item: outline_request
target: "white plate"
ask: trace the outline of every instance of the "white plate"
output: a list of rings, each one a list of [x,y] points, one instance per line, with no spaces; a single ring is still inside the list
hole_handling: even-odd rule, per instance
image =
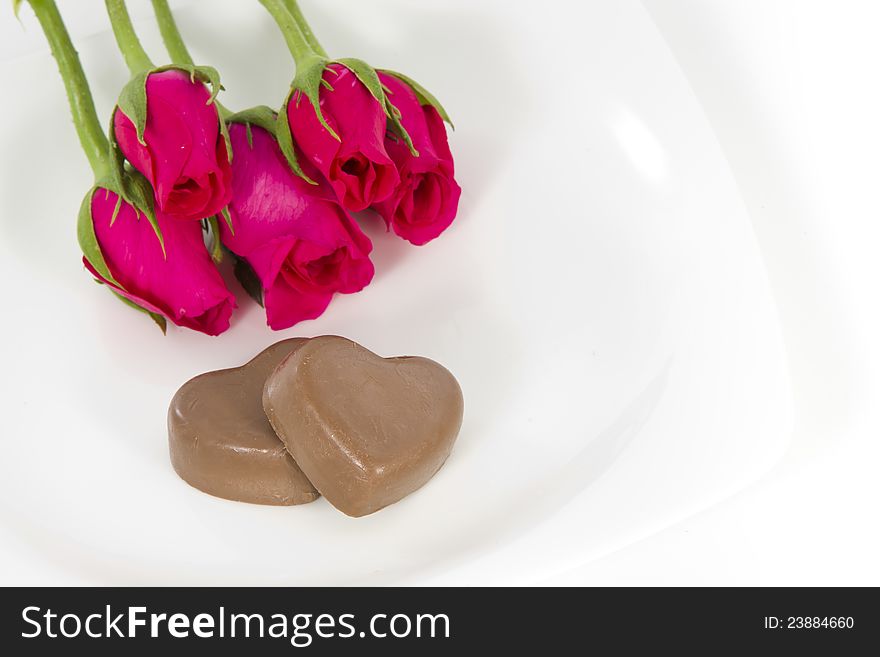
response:
[[[75,211],[91,180],[67,117],[61,85],[47,52],[5,62],[0,70],[0,87],[7,90],[0,123],[0,264],[5,306],[0,353],[6,374],[0,385],[4,450],[0,465],[0,520],[4,581],[163,584],[526,583],[609,552],[715,502],[766,472],[784,450],[792,424],[789,386],[775,310],[747,215],[720,149],[687,83],[641,5],[633,1],[546,4],[542,13],[512,2],[374,0],[370,3],[303,2],[328,49],[408,72],[440,96],[459,126],[451,140],[464,193],[458,221],[444,237],[424,248],[411,247],[369,225],[375,244],[376,280],[363,294],[337,298],[323,318],[275,335],[266,329],[260,309],[243,298],[231,331],[217,339],[173,328],[165,338],[143,317],[124,308],[82,270],[74,234]],[[399,504],[359,521],[344,517],[323,500],[298,508],[257,507],[210,498],[179,481],[168,462],[164,413],[176,388],[196,373],[239,364],[276,339],[325,333],[345,334],[383,355],[420,354],[435,358],[457,374],[466,395],[466,419],[452,458],[430,484]],[[258,7],[230,0],[218,11],[196,2],[181,11],[180,22],[199,60],[222,69],[228,105],[279,104],[292,71],[282,41]],[[125,77],[106,31],[78,42],[104,116]],[[159,43],[149,20],[141,21],[149,47]]]

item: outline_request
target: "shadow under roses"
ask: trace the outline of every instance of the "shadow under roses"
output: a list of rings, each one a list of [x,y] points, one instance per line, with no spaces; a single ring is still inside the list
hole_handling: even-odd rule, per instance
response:
[[[383,279],[398,268],[412,253],[413,249],[417,248],[403,240],[395,237],[387,228],[380,216],[371,210],[366,210],[353,215],[359,226],[372,242],[373,250],[370,255],[375,267],[375,272],[372,285]]]

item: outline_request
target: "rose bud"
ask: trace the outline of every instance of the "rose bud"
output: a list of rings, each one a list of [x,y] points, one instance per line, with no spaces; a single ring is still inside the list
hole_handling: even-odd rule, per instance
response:
[[[330,60],[307,28],[304,32],[297,24],[298,7],[290,0],[260,0],[280,28],[296,65],[296,73],[279,115],[275,132],[282,151],[294,171],[309,182],[314,182],[300,167],[298,152],[326,178],[342,206],[349,211],[359,211],[384,200],[392,193],[399,179],[395,166],[385,150],[384,141],[386,129],[396,130],[410,143],[392,107],[387,101],[376,71],[362,60],[351,58]]]
[[[430,102],[422,103],[413,88],[407,83],[391,74],[378,72],[390,101],[400,112],[400,119],[419,155],[414,157],[409,147],[393,135],[386,137],[385,147],[398,169],[401,181],[391,197],[373,206],[396,234],[416,245],[422,245],[435,238],[449,226],[456,215],[461,189],[454,179],[454,162],[449,148],[444,121],[437,109]]]
[[[86,199],[80,214],[79,235],[86,267],[98,281],[105,284],[125,300],[150,314],[164,330],[166,318],[175,324],[211,335],[218,335],[229,327],[231,314],[236,305],[234,297],[226,287],[205,246],[200,221],[184,222],[171,219],[159,212],[154,215],[164,241],[164,247],[146,216],[105,188],[97,187]]]
[[[212,94],[204,84],[205,80],[218,84],[212,77],[215,72],[207,67],[195,67],[191,72],[175,68],[159,68],[135,77],[124,90],[113,118],[113,135],[123,155],[153,186],[157,211],[170,218],[185,220],[198,220],[218,214],[227,206],[231,195],[231,170],[224,131]]]
[[[353,71],[341,64],[328,64],[322,73],[326,86],[321,86],[319,99],[320,107],[327,126],[323,125],[313,106],[302,93],[294,92],[287,102],[287,116],[293,139],[311,163],[326,177],[343,207],[350,211],[362,210],[389,197],[399,182],[398,172],[385,147],[386,120],[385,109]]]
[[[374,269],[368,256],[373,245],[344,209],[340,207],[326,183],[311,185],[292,171],[276,140],[268,130],[253,124],[245,125],[233,122],[229,128],[233,152],[233,192],[230,207],[231,227],[220,221],[220,234],[224,245],[236,255],[246,260],[258,277],[263,289],[263,300],[269,326],[276,330],[287,328],[301,321],[318,317],[323,313],[335,293],[353,293],[361,290],[372,280]],[[304,162],[307,173],[317,179],[321,177]]]

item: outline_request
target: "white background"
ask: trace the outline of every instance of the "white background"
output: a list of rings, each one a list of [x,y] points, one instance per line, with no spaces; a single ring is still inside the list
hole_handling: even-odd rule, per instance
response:
[[[868,0],[645,0],[644,4],[671,49],[714,130],[747,207],[764,257],[785,335],[795,403],[795,429],[787,455],[770,473],[733,497],[689,519],[615,553],[547,581],[556,584],[880,584],[880,525],[878,521],[880,440],[880,270],[877,189],[880,178],[880,92],[878,86],[880,7]],[[0,57],[19,56],[45,47],[39,33],[25,32],[5,14],[0,20]],[[65,3],[73,34],[86,35],[105,28],[92,3]],[[147,2],[132,2],[135,16],[149,13]]]

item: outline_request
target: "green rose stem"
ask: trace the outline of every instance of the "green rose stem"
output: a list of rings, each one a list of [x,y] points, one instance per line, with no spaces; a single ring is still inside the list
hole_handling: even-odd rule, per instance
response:
[[[183,40],[169,6],[166,0],[152,0],[153,8],[163,41],[173,63],[186,66],[194,66],[194,62]]]
[[[321,45],[304,16],[298,4],[297,0],[283,0],[288,11],[293,17],[303,35],[313,51],[325,58],[328,56],[326,52]]]
[[[280,29],[298,69],[304,68],[316,60],[327,59],[311,46],[303,33],[294,17],[285,5],[284,0],[258,0],[272,16]]]
[[[127,9],[124,0],[104,0],[116,41],[132,76],[154,68],[153,64],[140,42],[135,32]]]
[[[91,200],[98,187],[113,188],[109,182],[112,168],[108,141],[99,121],[90,89],[77,53],[54,0],[28,0],[50,45],[51,52],[56,60],[67,94],[74,125],[82,147],[89,161],[95,177],[95,184],[83,201],[78,219],[77,236],[85,258],[105,280],[114,285],[118,285],[104,260],[94,232],[91,215]],[[116,294],[122,301],[148,313],[164,331],[164,318],[136,306],[117,293]]]
[[[179,30],[167,0],[152,0],[153,8],[164,44],[174,64],[189,68],[194,67],[194,62],[191,56]],[[214,103],[221,117],[226,120],[233,114],[215,98]]]
[[[80,142],[97,180],[105,178],[110,171],[109,152],[109,145],[97,115],[91,92],[77,52],[74,47],[54,0],[28,0],[44,32],[64,83],[75,128]]]

